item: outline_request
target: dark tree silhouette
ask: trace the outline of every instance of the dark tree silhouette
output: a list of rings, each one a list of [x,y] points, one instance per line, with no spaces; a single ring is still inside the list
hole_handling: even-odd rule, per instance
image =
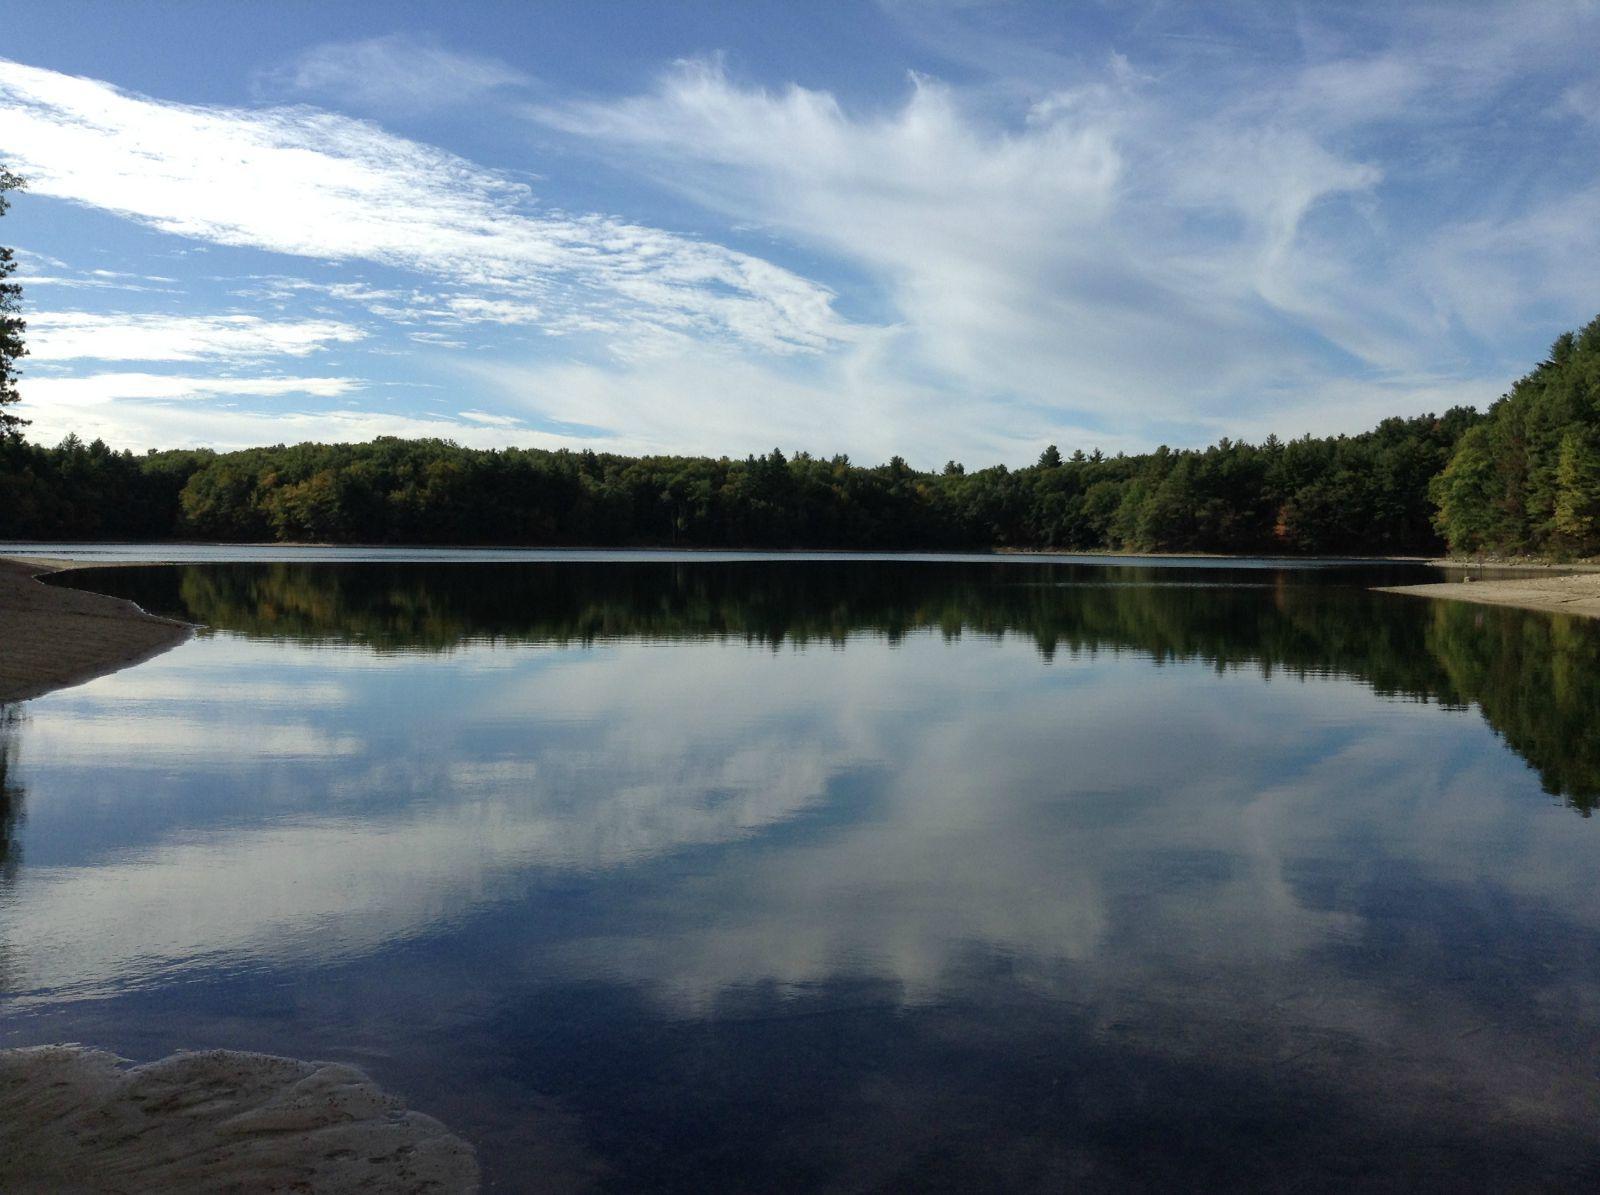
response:
[[[16,362],[27,352],[22,339],[26,324],[21,317],[21,286],[9,280],[16,267],[13,250],[0,245],[0,440],[16,435],[27,422],[6,409],[18,401]],[[0,217],[10,208],[6,193],[24,186],[23,179],[0,165]]]

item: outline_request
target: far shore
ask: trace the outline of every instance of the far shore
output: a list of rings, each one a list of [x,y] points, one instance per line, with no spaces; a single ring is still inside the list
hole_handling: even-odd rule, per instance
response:
[[[353,543],[318,541],[265,541],[231,542],[192,540],[148,541],[6,541],[0,538],[0,560],[40,565],[41,572],[85,568],[180,563],[167,555],[168,550],[208,549],[249,553],[256,550],[470,552],[543,552],[569,554],[612,552],[721,555],[745,553],[788,555],[902,556],[959,557],[986,556],[1092,557],[1111,560],[1128,559],[1266,560],[1308,563],[1372,563],[1421,564],[1453,569],[1483,569],[1537,572],[1600,572],[1600,558],[1570,561],[1540,557],[1480,555],[1332,554],[1316,555],[1203,551],[1126,551],[1121,549],[1034,547],[864,549],[826,546],[812,547],[716,546],[653,544],[560,544]],[[91,548],[146,549],[148,556],[133,555],[112,559],[54,555],[49,549],[75,553]]]

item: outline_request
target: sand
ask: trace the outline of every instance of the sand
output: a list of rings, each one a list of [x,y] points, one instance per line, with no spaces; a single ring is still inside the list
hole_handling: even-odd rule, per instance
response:
[[[477,1191],[480,1177],[472,1149],[434,1119],[405,1109],[355,1068],[232,1051],[181,1053],[138,1067],[103,1051],[74,1046],[45,1046],[0,1051],[0,1189],[11,1195],[57,1192],[158,1192],[169,1193],[299,1191],[340,1195],[347,1192],[452,1193]]]
[[[193,630],[185,624],[150,616],[128,601],[39,583],[34,577],[57,570],[56,564],[0,558],[0,702],[21,700],[83,682],[140,661],[182,642]]]
[[[1566,613],[1590,617],[1600,617],[1600,573],[1586,572],[1573,575],[1557,576],[1533,574],[1509,579],[1469,582],[1447,582],[1382,588],[1382,592],[1510,606],[1526,609]]]

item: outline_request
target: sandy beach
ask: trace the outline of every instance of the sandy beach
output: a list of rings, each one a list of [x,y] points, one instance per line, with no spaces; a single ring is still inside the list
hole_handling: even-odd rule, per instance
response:
[[[140,661],[182,642],[192,631],[186,624],[151,616],[129,602],[105,596],[42,584],[35,577],[59,570],[53,562],[0,558],[0,642],[5,646],[0,658],[0,701],[18,701],[83,682]]]
[[[1381,592],[1456,600],[1594,617],[1600,617],[1600,572],[1585,572],[1572,575],[1552,576],[1535,573],[1510,579],[1466,582],[1448,582],[1381,588]]]

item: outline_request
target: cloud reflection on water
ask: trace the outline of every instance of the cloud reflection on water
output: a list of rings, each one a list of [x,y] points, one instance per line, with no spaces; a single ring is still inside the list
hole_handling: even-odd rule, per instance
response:
[[[781,647],[709,638],[564,646],[464,640],[443,654],[211,635],[140,667],[27,705],[16,774],[27,789],[29,854],[0,903],[0,973],[12,1011],[43,1011],[243,973],[335,973],[353,1001],[379,1003],[407,951],[451,941],[467,969],[415,980],[439,1001],[515,1007],[540,990],[635,993],[666,1023],[719,1023],[738,1008],[806,1007],[852,989],[961,1038],[1008,1000],[1019,1027],[996,1050],[1054,1023],[1118,1053],[1311,1080],[1359,1101],[1394,1100],[1420,1115],[1437,1105],[1541,1133],[1582,1131],[1586,1041],[1600,1040],[1600,894],[1593,888],[1594,826],[1542,795],[1538,778],[1473,710],[1380,696],[1355,679],[1219,668],[1203,660],[1059,647],[1050,661],[1027,639],[914,631]]]

